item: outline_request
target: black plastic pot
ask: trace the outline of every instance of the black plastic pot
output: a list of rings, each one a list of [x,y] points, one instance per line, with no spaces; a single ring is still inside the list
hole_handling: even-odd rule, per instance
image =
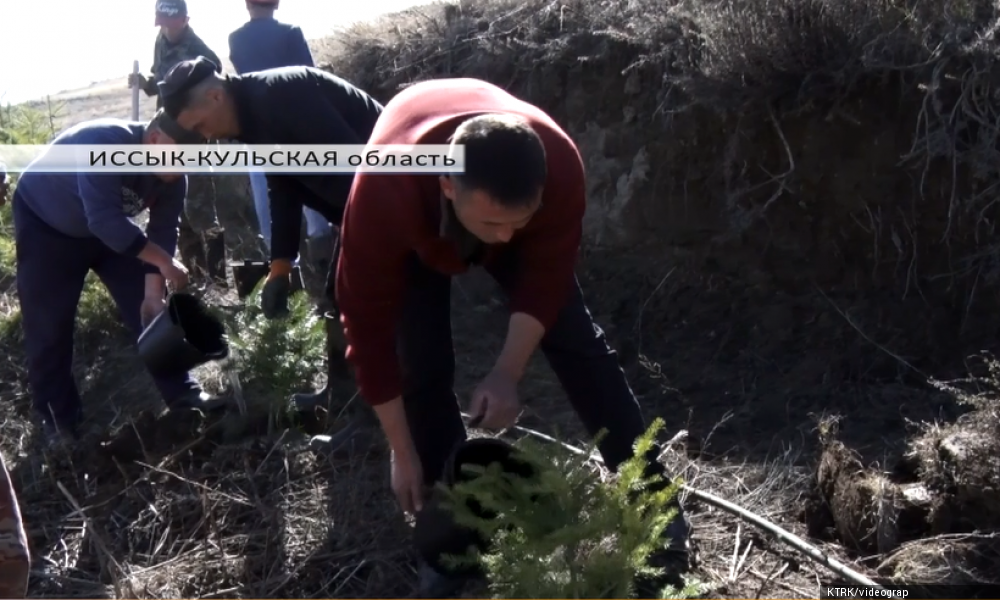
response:
[[[476,575],[478,570],[472,567],[457,568],[442,561],[445,555],[465,555],[471,547],[483,551],[487,550],[487,543],[476,531],[460,525],[454,519],[452,511],[444,503],[444,495],[439,489],[435,489],[421,511],[416,515],[414,529],[414,541],[416,549],[425,562],[439,572],[466,577]],[[494,463],[500,463],[505,471],[520,477],[530,478],[535,474],[532,466],[514,457],[515,448],[509,444],[495,438],[479,438],[464,441],[456,447],[446,464],[442,479],[443,485],[450,487],[461,481],[467,481],[476,475],[462,471],[464,465],[475,465],[486,467]],[[467,505],[481,518],[488,519],[496,516],[473,500]]]
[[[158,376],[167,376],[186,372],[208,362],[228,358],[229,346],[223,323],[209,311],[207,305],[195,296],[180,291],[168,297],[167,308],[148,325],[138,340],[138,354],[151,373]]]

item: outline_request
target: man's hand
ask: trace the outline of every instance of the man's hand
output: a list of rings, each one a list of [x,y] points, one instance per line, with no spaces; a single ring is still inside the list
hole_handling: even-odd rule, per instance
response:
[[[147,84],[147,80],[143,74],[130,73],[128,77],[128,84],[129,88],[137,87],[140,89],[145,90]]]
[[[140,314],[142,327],[145,328],[160,314],[165,310],[166,306],[165,299],[161,296],[151,296],[147,295],[140,307]]]
[[[390,401],[373,406],[392,452],[391,461],[391,485],[402,510],[407,513],[414,514],[422,510],[425,491],[422,463],[415,447],[409,428],[402,397],[398,396]]]
[[[283,317],[289,314],[288,302],[290,290],[290,283],[288,275],[284,276],[269,276],[262,289],[261,294],[261,307],[265,318],[272,319]]]
[[[510,319],[508,333],[504,346],[491,373],[480,383],[473,393],[470,405],[470,412],[475,426],[492,429],[505,429],[514,425],[521,411],[521,406],[517,396],[517,384],[522,377],[533,352],[545,333],[544,327],[537,319],[524,313],[513,313]]]
[[[176,259],[171,258],[169,263],[164,263],[160,268],[160,273],[168,283],[172,286],[175,291],[183,289],[188,285],[189,277],[186,267]]]
[[[391,460],[391,485],[401,508],[406,514],[415,514],[422,510],[425,491],[423,477],[422,465],[418,455],[412,450],[402,453],[393,450]]]
[[[290,275],[292,270],[291,261],[283,259],[272,259],[269,275],[261,292],[261,308],[266,319],[273,319],[286,316],[289,312],[288,301],[291,286]]]
[[[477,426],[489,429],[505,429],[513,426],[516,422],[521,410],[521,406],[517,394],[517,381],[511,376],[500,370],[493,370],[477,387],[473,393],[470,406],[470,413],[473,420],[478,422]]]

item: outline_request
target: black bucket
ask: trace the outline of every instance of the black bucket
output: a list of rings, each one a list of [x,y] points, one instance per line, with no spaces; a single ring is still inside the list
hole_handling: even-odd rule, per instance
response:
[[[149,324],[138,339],[138,354],[153,375],[166,376],[183,373],[208,362],[228,358],[229,347],[224,324],[210,312],[206,304],[196,297],[187,293],[177,292],[168,297],[167,308]]]
[[[414,527],[414,540],[415,546],[422,559],[438,572],[467,577],[480,574],[476,568],[451,566],[443,561],[445,555],[457,556],[466,555],[472,546],[482,552],[487,550],[487,543],[478,532],[456,523],[452,511],[442,503],[446,500],[441,490],[435,489],[421,511],[416,515]],[[464,465],[477,465],[485,468],[494,463],[500,463],[506,472],[530,480],[535,474],[533,467],[515,456],[516,449],[511,445],[495,438],[476,438],[460,443],[446,463],[441,482],[448,488],[461,481],[469,481],[475,474],[462,471]],[[480,518],[489,519],[495,516],[474,501],[469,499],[468,505]]]

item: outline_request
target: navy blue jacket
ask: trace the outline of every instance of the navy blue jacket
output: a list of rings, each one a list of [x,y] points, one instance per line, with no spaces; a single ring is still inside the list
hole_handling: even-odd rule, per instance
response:
[[[243,73],[287,66],[314,66],[313,57],[301,29],[297,26],[286,24],[271,18],[251,19],[229,35],[230,60],[238,73]]]
[[[70,237],[83,238],[95,237],[116,252],[136,257],[150,240],[155,243],[172,257],[176,249],[179,223],[187,191],[186,176],[168,183],[151,174],[81,172],[73,173],[33,172],[30,164],[18,179],[17,194],[40,219],[56,230]],[[51,144],[82,144],[86,145],[141,144],[146,123],[107,118],[83,122],[60,133]],[[132,220],[148,208],[149,219],[145,232]],[[148,273],[158,273],[157,267],[146,265]]]

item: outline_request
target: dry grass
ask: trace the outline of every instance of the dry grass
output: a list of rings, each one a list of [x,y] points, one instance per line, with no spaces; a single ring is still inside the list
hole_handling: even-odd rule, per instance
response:
[[[391,559],[405,551],[393,543],[400,536],[385,515],[393,506],[369,479],[374,470],[368,461],[340,462],[318,458],[284,435],[274,439],[208,449],[192,447],[188,451],[202,453],[197,461],[184,456],[152,457],[130,463],[122,472],[86,485],[81,479],[81,467],[74,482],[67,471],[59,477],[77,498],[90,522],[84,529],[68,498],[57,496],[42,505],[30,504],[29,520],[47,523],[43,532],[32,531],[33,540],[42,536],[58,542],[41,556],[36,593],[58,594],[77,589],[86,597],[160,598],[165,597],[265,597],[309,595],[366,597],[383,593],[399,595],[400,566]],[[22,497],[29,500],[51,491],[50,482],[42,480],[22,485]],[[91,585],[89,591],[78,588],[85,580]]]
[[[145,598],[180,597],[396,597],[410,593],[414,578],[412,556],[406,543],[408,526],[399,515],[387,484],[387,456],[380,446],[364,457],[339,458],[316,454],[308,446],[307,427],[268,429],[269,415],[249,415],[256,426],[233,427],[234,414],[218,420],[164,415],[149,394],[149,384],[119,331],[87,354],[101,358],[99,377],[83,390],[90,418],[83,443],[71,452],[40,455],[25,415],[23,388],[11,398],[1,440],[18,488],[36,558],[32,588],[34,597]],[[723,595],[744,596],[747,589],[760,589],[764,597],[786,597],[790,590],[813,590],[815,569],[749,529],[735,535],[735,523],[729,515],[695,507],[693,517],[702,558],[698,575]],[[798,466],[792,450],[763,465],[687,458],[681,446],[664,454],[669,465],[694,485],[721,495],[781,523],[795,523],[794,500],[805,494],[808,473]],[[502,307],[478,311],[470,301],[456,297],[457,349],[461,356],[485,341],[492,348],[501,342]],[[558,430],[574,440],[580,429],[566,403],[543,401],[536,396],[535,404],[559,424]],[[552,391],[557,385],[551,372],[537,360],[532,369],[530,389]],[[466,391],[482,374],[482,363],[464,368],[458,388]],[[496,332],[485,337],[469,326],[470,319]],[[734,543],[744,557],[736,569],[731,563]]]
[[[407,529],[388,490],[385,452],[378,448],[365,458],[340,459],[314,454],[301,428],[236,427],[250,437],[230,438],[233,415],[219,421],[189,420],[160,415],[128,349],[92,348],[90,356],[105,356],[100,379],[85,395],[92,418],[86,441],[70,455],[37,456],[29,426],[19,417],[4,421],[4,454],[10,457],[37,558],[32,589],[35,596],[131,598],[194,597],[398,597],[409,593],[414,579],[412,557],[406,544]],[[697,576],[712,587],[711,595],[723,597],[764,597],[813,596],[826,573],[773,539],[713,508],[692,504],[692,517],[699,556]],[[803,536],[808,533],[800,511],[812,491],[811,472],[791,448],[764,462],[700,455],[698,447],[681,443],[670,448],[662,458],[692,486],[720,495]],[[984,535],[950,536],[902,545],[877,571],[909,579],[916,573],[933,574],[931,567],[950,557],[990,556]],[[485,342],[491,349],[501,343],[503,308],[476,310],[474,282],[461,284],[471,298],[456,294],[457,351],[461,357]],[[547,424],[571,441],[582,435],[566,403],[546,401],[537,393],[526,420],[544,412]],[[529,394],[539,390],[546,396],[558,386],[551,372],[537,359],[529,375]],[[827,541],[822,547],[866,573],[878,567]],[[464,365],[459,388],[466,392],[486,367],[480,363]],[[23,415],[24,392],[15,395],[9,409]],[[696,446],[709,447],[711,434]],[[946,580],[958,581],[953,569]]]
[[[995,565],[1000,561],[1000,536],[995,533],[981,534],[950,534],[930,537],[905,544],[884,559],[879,566],[879,570],[896,579],[917,584],[968,586],[996,583]]]

